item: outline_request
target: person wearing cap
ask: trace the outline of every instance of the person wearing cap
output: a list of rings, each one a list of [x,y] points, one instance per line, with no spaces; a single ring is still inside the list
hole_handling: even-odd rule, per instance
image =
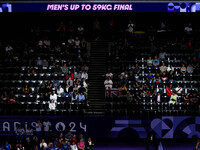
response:
[[[170,98],[169,104],[173,104],[177,103],[178,95],[174,93],[176,92],[174,91],[172,91],[172,94]]]

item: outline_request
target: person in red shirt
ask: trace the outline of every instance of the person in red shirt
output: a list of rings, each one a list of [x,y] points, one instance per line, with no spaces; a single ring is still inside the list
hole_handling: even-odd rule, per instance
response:
[[[66,76],[67,81],[69,78],[70,76],[73,81],[74,77],[74,76],[72,72],[70,71],[69,71]]]
[[[70,138],[70,143],[74,143],[73,142],[77,144],[76,134],[74,134],[72,138],[71,140]]]

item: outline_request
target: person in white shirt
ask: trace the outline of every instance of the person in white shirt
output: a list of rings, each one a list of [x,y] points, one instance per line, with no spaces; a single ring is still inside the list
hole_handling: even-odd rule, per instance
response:
[[[73,150],[78,150],[78,148],[76,144],[75,143],[74,141],[70,146],[70,149]]]
[[[41,131],[42,133],[42,125],[39,119],[36,124],[36,130],[35,128],[36,133],[36,137],[37,136],[40,141],[42,136],[42,135]]]
[[[50,96],[50,101],[53,101],[55,104],[57,101],[57,94],[55,93],[55,89]]]
[[[79,35],[80,34],[83,34],[84,28],[80,25],[77,30],[78,30]]]
[[[55,110],[56,109],[56,105],[54,101],[52,99],[49,104],[49,109],[51,110]]]
[[[104,82],[105,88],[108,89],[108,88],[112,89],[113,82],[112,81],[109,76]]]
[[[51,124],[48,120],[48,119],[47,117],[43,123],[44,131],[44,137],[46,141],[49,137],[49,135]]]
[[[80,48],[80,41],[78,37],[77,36],[74,42],[75,44],[75,48]]]
[[[178,85],[175,89],[176,93],[179,95],[181,95],[183,90],[182,87],[181,88],[179,83]]]
[[[44,139],[43,138],[40,144],[40,149],[47,149],[48,147],[48,146]]]
[[[5,49],[6,52],[8,53],[14,50],[13,49],[8,43]]]
[[[113,73],[109,72],[111,71],[109,69],[108,72],[106,74],[106,78],[109,77],[112,79],[113,77]]]
[[[87,80],[88,79],[88,75],[86,71],[84,71],[81,76],[81,79],[86,79]]]
[[[74,40],[71,36],[69,40],[68,38],[68,42],[69,46],[74,46]]]
[[[134,27],[134,25],[132,21],[129,21],[128,28],[128,32],[133,33]]]
[[[64,90],[60,84],[57,90],[57,92],[58,96],[62,96],[64,94]]]
[[[83,79],[83,87],[86,88],[88,87],[88,85],[85,79]]]
[[[192,32],[192,25],[190,24],[188,24],[187,28],[186,26],[184,30],[186,34],[190,35]]]
[[[23,136],[25,132],[21,125],[19,125],[15,132],[16,134],[16,139],[18,142],[22,142],[23,138]]]

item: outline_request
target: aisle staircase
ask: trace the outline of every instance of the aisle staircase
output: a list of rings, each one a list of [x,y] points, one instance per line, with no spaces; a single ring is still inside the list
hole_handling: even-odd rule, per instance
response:
[[[89,106],[86,110],[86,115],[104,115],[105,111],[105,96],[104,77],[101,77],[105,74],[106,70],[106,56],[108,48],[108,41],[98,40],[96,41],[91,41],[90,61],[89,70],[89,83],[90,83],[88,91],[88,102]]]

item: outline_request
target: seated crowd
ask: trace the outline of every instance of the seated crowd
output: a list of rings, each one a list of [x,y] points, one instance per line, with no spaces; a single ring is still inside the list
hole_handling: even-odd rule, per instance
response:
[[[188,41],[195,40],[198,42],[197,37],[189,38],[185,35],[187,39],[184,44],[180,42],[173,43],[173,39],[166,40],[166,36],[162,37],[161,36],[159,31],[152,33],[148,30],[146,35],[141,35],[137,38],[137,32],[134,33],[135,28],[134,24],[128,26],[129,29],[125,31],[125,38],[123,39],[121,33],[118,38],[112,40],[112,47],[108,50],[107,59],[107,72],[105,75],[105,81],[104,83],[106,91],[106,98],[112,97],[112,90],[113,94],[118,88],[118,96],[116,97],[112,98],[114,103],[118,100],[124,100],[128,103],[153,104],[158,103],[179,104],[177,103],[193,104],[195,109],[196,110],[200,110],[199,91],[199,59],[198,53],[194,51],[195,47],[192,47]],[[142,106],[141,110],[145,108]],[[114,96],[116,96],[116,91],[115,93]]]
[[[16,42],[10,42],[11,44],[5,45],[5,51],[2,52],[4,58],[1,58],[1,64],[4,66],[10,66],[5,69],[1,66],[1,80],[0,82],[2,86],[0,90],[1,94],[1,102],[6,103],[13,103],[17,104],[23,102],[47,102],[49,110],[55,110],[58,103],[65,102],[70,105],[71,110],[71,104],[86,104],[88,88],[88,67],[87,42],[85,36],[86,32],[82,26],[71,25],[70,27],[65,27],[64,21],[60,23],[56,32],[60,35],[56,40],[48,38],[54,35],[53,33],[49,33],[48,36],[43,34],[39,32],[35,32],[34,39],[36,44],[32,43],[32,41],[24,42],[24,45],[20,51],[18,50],[20,45]],[[1,43],[3,48],[5,43]],[[78,105],[74,107],[74,108],[78,108]]]

